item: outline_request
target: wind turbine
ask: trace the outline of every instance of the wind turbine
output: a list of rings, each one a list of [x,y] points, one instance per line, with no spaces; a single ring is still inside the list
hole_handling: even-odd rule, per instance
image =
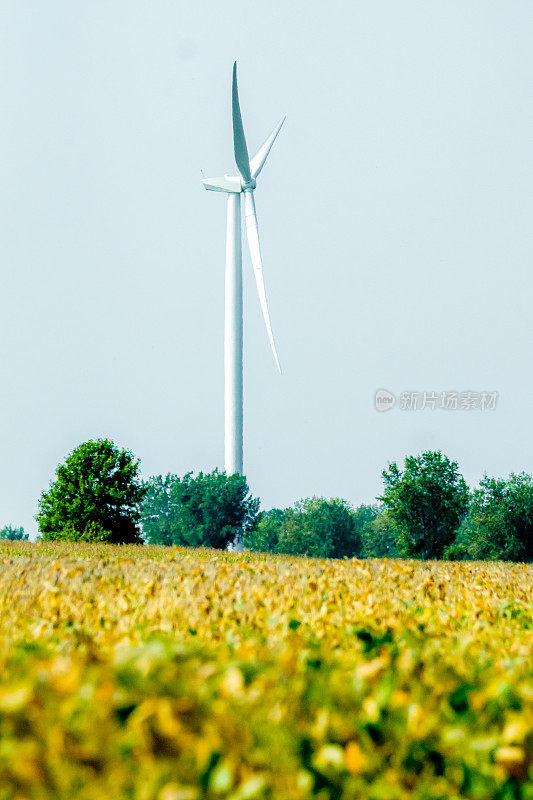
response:
[[[240,175],[201,180],[207,190],[227,193],[227,228],[225,284],[225,322],[224,345],[225,391],[225,470],[227,475],[243,472],[243,315],[242,292],[241,198],[244,194],[244,209],[247,239],[261,308],[274,358],[279,372],[281,371],[272,332],[265,292],[254,195],[256,179],[285,120],[284,116],[251,160],[249,158],[240,109],[237,82],[237,66],[235,61],[233,68],[232,100],[233,135],[235,159]]]

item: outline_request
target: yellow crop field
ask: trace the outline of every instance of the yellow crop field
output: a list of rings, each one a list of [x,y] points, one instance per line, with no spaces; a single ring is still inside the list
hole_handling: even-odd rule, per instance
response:
[[[0,542],[0,800],[259,800],[430,799],[531,800],[533,796],[533,566],[501,563],[382,560],[325,560],[162,547]]]

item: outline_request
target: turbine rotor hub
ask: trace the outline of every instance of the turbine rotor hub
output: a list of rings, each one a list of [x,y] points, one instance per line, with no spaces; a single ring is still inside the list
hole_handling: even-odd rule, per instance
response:
[[[252,190],[256,188],[256,181],[253,177],[249,181],[245,181],[242,177],[241,179],[241,184],[243,192],[244,191],[248,190]]]

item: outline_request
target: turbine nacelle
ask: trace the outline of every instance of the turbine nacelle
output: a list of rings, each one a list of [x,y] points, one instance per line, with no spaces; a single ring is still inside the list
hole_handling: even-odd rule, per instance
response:
[[[218,178],[206,179],[202,179],[203,186],[207,190],[229,193],[240,193],[242,190],[241,181],[241,177],[231,176],[225,176]]]
[[[224,175],[222,178],[202,179],[202,182],[206,190],[225,192],[240,193],[241,191],[252,190],[256,188],[256,181],[253,177],[249,181],[245,181],[241,176],[234,176]]]

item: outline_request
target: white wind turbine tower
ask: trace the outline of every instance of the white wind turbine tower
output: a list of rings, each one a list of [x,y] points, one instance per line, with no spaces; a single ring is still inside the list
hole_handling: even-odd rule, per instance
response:
[[[261,307],[270,343],[277,367],[281,371],[270,323],[264,284],[255,205],[253,192],[256,187],[256,180],[286,117],[283,117],[251,160],[249,158],[239,104],[236,63],[233,67],[232,102],[233,131],[235,160],[241,175],[202,180],[205,189],[227,193],[227,225],[225,291],[225,325],[224,348],[225,384],[225,470],[228,475],[243,472],[243,325],[242,280],[241,214],[241,194],[243,194],[247,238]]]

